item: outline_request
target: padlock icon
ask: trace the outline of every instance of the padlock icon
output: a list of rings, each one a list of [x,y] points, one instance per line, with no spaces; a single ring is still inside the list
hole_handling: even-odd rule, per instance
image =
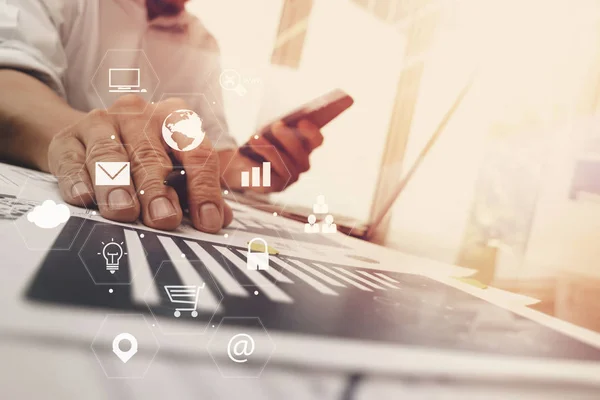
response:
[[[247,263],[247,270],[267,270],[269,267],[269,258],[268,247],[267,243],[264,239],[260,238],[254,238],[248,242]],[[252,245],[256,242],[262,242],[264,247],[262,252],[252,252]]]

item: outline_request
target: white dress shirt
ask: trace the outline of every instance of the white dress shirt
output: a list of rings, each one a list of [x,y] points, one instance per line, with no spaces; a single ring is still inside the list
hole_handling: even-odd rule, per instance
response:
[[[145,0],[0,0],[0,67],[17,69],[28,73],[43,81],[65,99],[72,107],[82,111],[109,107],[115,99],[124,93],[116,93],[109,84],[109,69],[141,69],[138,75],[140,95],[150,101],[157,101],[167,97],[181,97],[202,117],[204,131],[217,149],[236,148],[235,140],[228,134],[223,107],[221,88],[219,84],[220,69],[218,47],[214,38],[195,17],[186,12],[174,17],[161,17],[148,22]]]

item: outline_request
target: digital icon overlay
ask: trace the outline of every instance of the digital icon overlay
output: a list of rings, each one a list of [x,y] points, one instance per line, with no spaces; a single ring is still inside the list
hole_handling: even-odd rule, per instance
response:
[[[160,347],[153,328],[142,314],[128,313],[107,314],[91,344],[91,350],[108,379],[140,379],[145,377]],[[143,356],[136,357],[143,350]]]
[[[269,270],[269,249],[267,243],[264,239],[260,238],[254,238],[248,242],[247,263],[247,270]],[[256,246],[259,242],[263,246]]]
[[[95,184],[98,186],[126,186],[130,185],[131,181],[130,162],[96,162],[95,167]]]
[[[241,171],[241,187],[271,187],[271,162],[262,162],[262,183],[261,180],[261,167],[252,167],[251,180],[250,177],[250,171]]]
[[[173,315],[177,318],[181,316],[181,311],[190,312],[191,316],[195,318],[198,316],[197,308],[200,290],[205,288],[204,282],[201,286],[189,285],[190,286],[178,285],[168,285],[164,287],[171,303],[183,307],[176,308]]]
[[[138,343],[136,338],[132,334],[124,332],[119,334],[113,339],[112,348],[113,353],[125,364],[137,353],[138,349]],[[122,341],[128,341],[130,344],[130,348],[126,351],[121,351],[120,345]]]
[[[103,256],[105,260],[106,264],[106,270],[113,274],[119,270],[120,262],[122,256],[127,254],[123,249],[123,242],[118,243],[112,239],[107,243],[102,242],[103,247],[102,252],[97,254]]]
[[[315,215],[312,214],[308,216],[308,222],[304,227],[304,232],[307,233],[319,233],[320,231],[320,225],[316,223],[316,219],[317,220]]]
[[[146,93],[147,90],[141,88],[141,72],[140,68],[110,68],[108,80],[109,82],[109,93]]]
[[[205,133],[203,130],[203,122],[198,114],[191,110],[181,109],[173,112],[165,118],[162,128],[162,133],[163,139],[168,146],[177,151],[189,151],[198,147],[204,139]]]
[[[334,222],[334,219],[332,215],[327,215],[325,219],[325,221],[321,228],[322,233],[333,233],[337,232],[337,226]]]
[[[249,357],[254,353],[255,347],[255,342],[253,338],[249,334],[241,333],[237,334],[230,339],[227,346],[227,352],[228,356],[233,362],[238,363],[243,363],[247,362]]]
[[[313,205],[313,214],[308,216],[308,220],[304,227],[304,232],[307,233],[319,233],[319,232],[328,234],[337,232],[337,226],[334,222],[334,218],[333,215],[329,214],[329,207],[325,201],[325,197],[326,196],[322,195],[317,196],[317,201]],[[317,222],[317,218],[315,214],[320,215],[327,214],[323,222],[320,226]]]
[[[316,203],[313,204],[313,213],[316,214],[326,214],[329,212],[329,208],[325,201],[325,196],[323,195],[319,195],[318,194]]]
[[[35,224],[37,227],[45,229],[52,229],[66,222],[70,216],[70,209],[64,204],[58,204],[51,200],[46,200],[40,205],[34,207],[31,211],[27,213],[27,220]]]
[[[247,93],[247,89],[242,85],[242,79],[240,74],[237,70],[233,69],[224,69],[221,73],[219,78],[219,82],[221,86],[224,90],[236,92],[240,97],[245,95]]]
[[[258,317],[230,317],[224,316],[221,322],[216,328],[207,346],[207,350],[222,376],[226,378],[259,378],[276,349],[275,344],[262,323]],[[243,328],[231,330],[234,326]],[[252,368],[244,368],[251,363]]]

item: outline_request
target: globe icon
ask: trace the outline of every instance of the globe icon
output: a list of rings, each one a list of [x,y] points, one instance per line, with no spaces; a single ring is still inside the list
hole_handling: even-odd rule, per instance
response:
[[[162,128],[162,135],[165,142],[173,149],[179,151],[189,151],[198,147],[202,142],[205,136],[202,126],[202,119],[194,111],[183,109],[172,112],[164,121]]]

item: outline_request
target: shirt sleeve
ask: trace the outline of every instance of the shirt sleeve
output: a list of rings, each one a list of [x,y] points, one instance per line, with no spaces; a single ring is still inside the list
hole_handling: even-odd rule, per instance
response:
[[[235,140],[229,133],[224,107],[222,88],[219,79],[221,71],[220,63],[217,59],[213,66],[213,70],[210,74],[205,82],[201,93],[206,97],[206,101],[201,103],[199,111],[203,117],[203,123],[207,135],[211,141],[215,149],[220,151],[223,150],[237,149],[237,144]]]
[[[19,70],[29,74],[42,81],[64,98],[66,97],[63,79],[67,65],[67,58],[61,40],[58,28],[60,21],[57,17],[56,11],[49,8],[43,0],[0,0],[0,68],[7,68]]]
[[[237,149],[237,144],[234,138],[230,135],[225,113],[222,88],[220,82],[221,65],[219,48],[215,39],[197,19],[194,19],[190,33],[191,41],[194,45],[194,48],[196,64],[202,66],[203,73],[195,75],[195,79],[199,80],[198,85],[198,92],[203,97],[196,105],[196,110],[203,119],[203,125],[206,135],[211,141],[215,149],[219,151],[233,149]]]

